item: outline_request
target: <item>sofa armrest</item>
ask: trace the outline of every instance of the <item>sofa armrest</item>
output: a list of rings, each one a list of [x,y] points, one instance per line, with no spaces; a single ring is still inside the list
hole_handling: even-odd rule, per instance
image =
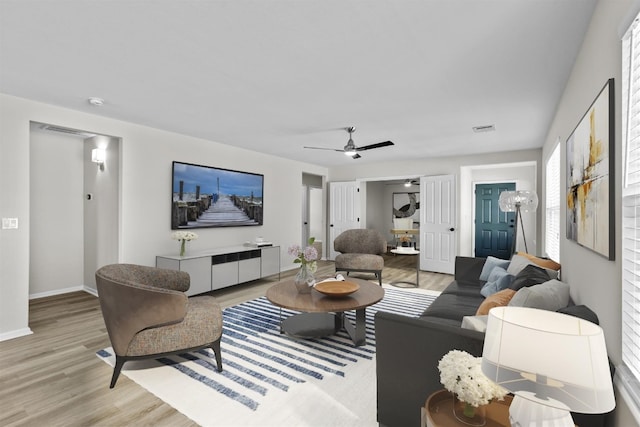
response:
[[[479,283],[479,278],[485,263],[486,258],[467,257],[457,256],[455,260],[455,270],[454,277],[457,282],[462,283]]]
[[[419,427],[421,420],[421,410],[430,394],[444,388],[439,380],[438,362],[444,354],[454,349],[466,351],[475,356],[481,356],[484,342],[484,333],[436,323],[425,319],[415,318],[378,311],[375,316],[377,396],[377,419],[380,425],[391,427],[399,426]]]

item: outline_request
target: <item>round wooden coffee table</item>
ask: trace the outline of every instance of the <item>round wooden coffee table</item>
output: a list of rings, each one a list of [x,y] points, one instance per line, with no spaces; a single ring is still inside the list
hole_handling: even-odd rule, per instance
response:
[[[357,283],[360,287],[355,293],[342,297],[329,297],[313,289],[310,294],[299,294],[292,279],[282,281],[269,288],[266,293],[267,299],[276,306],[302,312],[283,319],[280,315],[280,328],[282,333],[301,338],[308,338],[332,335],[344,328],[356,346],[366,345],[366,327],[365,322],[366,308],[382,300],[384,293],[383,287],[361,279],[349,278],[348,281]],[[355,324],[344,316],[344,312],[355,310],[356,317]]]

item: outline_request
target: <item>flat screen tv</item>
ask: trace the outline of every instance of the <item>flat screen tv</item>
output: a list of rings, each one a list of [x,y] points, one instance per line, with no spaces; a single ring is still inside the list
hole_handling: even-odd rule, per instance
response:
[[[172,192],[171,225],[172,230],[208,227],[257,226],[263,224],[263,195],[264,175],[174,161],[172,168]]]

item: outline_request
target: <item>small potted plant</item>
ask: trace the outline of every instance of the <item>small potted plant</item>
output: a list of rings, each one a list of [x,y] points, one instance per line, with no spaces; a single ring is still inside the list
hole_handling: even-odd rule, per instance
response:
[[[458,420],[467,425],[482,426],[485,422],[483,406],[489,404],[491,400],[496,399],[502,400],[508,392],[503,388],[486,377],[481,370],[482,357],[475,357],[466,352],[458,350],[452,350],[443,356],[438,365],[440,373],[440,380],[446,389],[453,394],[455,400],[454,405],[454,414]]]

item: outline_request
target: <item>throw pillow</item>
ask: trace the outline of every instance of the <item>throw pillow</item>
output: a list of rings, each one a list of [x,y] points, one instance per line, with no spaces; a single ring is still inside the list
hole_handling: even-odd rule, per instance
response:
[[[497,292],[509,287],[513,280],[514,276],[508,273],[504,268],[500,267],[495,267],[492,271],[487,281],[483,286],[480,293],[485,297],[487,297]]]
[[[521,255],[516,254],[512,258],[508,267],[507,270],[510,274],[516,275],[529,265],[536,265],[527,258]],[[548,274],[551,279],[557,279],[559,272],[555,270],[545,268]]]
[[[488,315],[482,315],[478,316],[464,316],[462,321],[461,328],[473,330],[481,332],[485,332],[486,330],[488,319]]]
[[[545,268],[550,269],[555,271],[559,271],[561,267],[560,264],[548,258],[542,258],[523,252],[517,252],[517,254],[526,258],[530,261],[539,266]]]
[[[569,284],[553,279],[543,283],[528,287],[524,287],[517,291],[517,292],[510,301],[508,305],[511,306],[535,308],[544,310],[555,311],[567,306],[569,302]]]
[[[546,270],[540,267],[531,264],[528,265],[521,271],[516,275],[509,288],[517,291],[524,287],[532,286],[543,283],[551,279]]]
[[[505,289],[485,298],[485,299],[478,308],[476,314],[478,316],[483,315],[487,315],[491,308],[503,306],[507,306],[512,297],[515,295],[516,291],[509,289]]]
[[[495,267],[500,267],[505,269],[509,266],[510,262],[509,260],[505,260],[489,256],[486,260],[481,273],[479,279],[484,281],[488,281],[489,276]]]
[[[591,309],[584,305],[575,305],[566,307],[557,310],[557,312],[577,317],[591,322],[595,324],[599,325],[599,321],[598,317]]]

